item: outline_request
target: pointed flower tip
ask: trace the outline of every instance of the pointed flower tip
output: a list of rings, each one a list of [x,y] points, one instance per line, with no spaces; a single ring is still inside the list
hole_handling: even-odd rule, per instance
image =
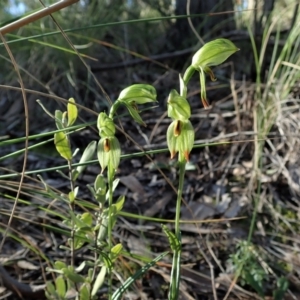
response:
[[[176,151],[172,150],[171,152],[170,150],[170,159],[173,159],[175,156],[176,155]]]
[[[202,103],[205,109],[208,109],[210,105],[209,104],[207,100],[203,98],[202,99]]]
[[[187,151],[184,151],[184,156],[186,161],[189,162],[189,153],[191,152]]]
[[[218,81],[217,80],[217,78],[213,76],[210,77],[210,78],[212,82]]]
[[[212,70],[208,67],[205,67],[204,70],[204,72],[209,74],[211,81],[213,81],[213,82],[217,80],[217,79],[214,74]]]

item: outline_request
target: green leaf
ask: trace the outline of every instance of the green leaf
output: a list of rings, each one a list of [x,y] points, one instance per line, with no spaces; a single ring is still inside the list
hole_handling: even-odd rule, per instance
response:
[[[86,185],[86,186],[90,192],[93,197],[98,201],[97,198],[94,188],[89,184]]]
[[[107,187],[106,184],[104,177],[102,174],[99,174],[96,178],[95,182],[94,183],[94,188],[96,192],[96,193],[100,193],[101,195],[105,195]]]
[[[112,246],[111,252],[112,256],[111,257],[113,263],[116,260],[123,249],[123,248],[122,244],[118,243],[120,244],[116,244],[113,248]]]
[[[146,126],[146,124],[145,124],[140,116],[136,106],[133,104],[129,104],[125,103],[125,105],[129,112],[131,116],[137,123],[141,125]]]
[[[71,161],[72,157],[72,153],[70,148],[69,143],[67,136],[64,132],[56,132],[54,136],[54,141],[56,148],[56,149],[61,156],[66,159],[66,160]]]
[[[102,204],[104,204],[106,200],[106,194],[107,188],[106,183],[102,174],[99,174],[96,179],[94,183],[94,188],[95,196],[94,194],[96,201],[97,201]]]
[[[56,290],[59,296],[63,298],[65,297],[66,291],[66,286],[65,281],[63,277],[64,276],[58,276],[55,281]]]
[[[75,268],[77,269],[75,269],[77,273],[82,272],[80,271],[84,271],[82,270],[86,267],[87,263],[88,262],[84,261],[77,267]]]
[[[87,241],[85,235],[87,234],[84,232],[80,231],[76,231],[76,235],[74,237],[74,249],[77,250],[81,248],[86,242]]]
[[[69,213],[76,227],[76,229],[80,229],[83,228],[88,227],[84,221],[82,219],[82,215],[78,214],[79,215],[75,215],[73,211],[70,210]]]
[[[86,299],[90,299],[90,284],[86,283],[87,284],[83,284],[80,288],[80,299],[82,300]]]
[[[256,280],[255,275],[254,277],[252,273],[246,272],[245,275],[245,279],[248,284],[262,297],[264,297],[264,292],[262,286],[262,281],[260,281]]]
[[[159,261],[166,256],[169,252],[164,252],[155,258],[140,269],[133,275],[126,280],[123,285],[116,290],[112,296],[112,300],[117,300],[122,299],[122,294],[129,289],[132,284],[139,278],[142,276],[152,267]]]
[[[176,251],[180,251],[181,249],[181,243],[178,239],[173,232],[171,232],[169,228],[163,224],[161,225],[164,232],[168,238],[171,249],[175,252]]]
[[[82,276],[76,273],[72,267],[70,267],[62,269],[63,272],[65,276],[69,279],[70,279],[71,282],[76,283],[81,283],[85,282],[85,278]]]
[[[179,247],[174,250],[172,263],[171,278],[169,291],[168,298],[171,299],[178,299],[180,283],[181,281],[180,268],[181,270],[181,247]]]
[[[62,117],[62,124],[63,128],[67,128],[67,122],[68,124],[67,117],[67,112],[65,112],[67,111],[63,112]]]
[[[49,281],[47,281],[46,285],[46,289],[50,295],[57,295],[55,286]]]
[[[56,110],[55,113],[55,121],[57,129],[62,130],[60,129],[64,129],[63,124],[63,115],[62,111],[58,110]]]
[[[68,121],[67,126],[70,126],[74,124],[78,116],[78,110],[76,105],[75,102],[74,98],[70,98],[68,103],[67,108]]]
[[[87,212],[86,212],[82,214],[81,217],[82,222],[86,225],[84,226],[91,227],[93,222],[93,217],[91,213]]]
[[[283,277],[279,277],[277,281],[277,288],[273,292],[273,296],[274,300],[280,300],[284,299],[284,296],[286,292],[288,289],[289,283],[287,279],[288,278]]]
[[[70,191],[68,195],[68,196],[70,203],[73,203],[75,200],[75,195],[74,191]]]
[[[106,266],[102,266],[102,267],[94,283],[91,295],[94,296],[95,296],[98,290],[100,289],[104,282],[105,278],[105,277],[107,270]]]
[[[111,270],[113,266],[111,261],[109,257],[105,252],[101,251],[100,254],[101,254],[101,258],[104,264],[108,270]]]
[[[94,155],[96,148],[96,141],[91,141],[93,142],[90,142],[84,151],[79,162],[79,164],[84,164],[89,161],[91,160]],[[77,166],[76,171],[77,171],[76,178],[73,179],[75,180],[78,176],[78,175],[82,173],[86,167],[86,166],[87,165]]]
[[[120,180],[121,179],[117,178],[116,179],[115,178],[113,182],[113,186],[112,189],[114,193],[116,189],[120,181]],[[109,193],[107,193],[107,199],[109,199]]]
[[[61,270],[64,268],[66,268],[66,264],[64,262],[60,261],[56,261],[55,264],[54,263],[56,269]]]
[[[98,244],[103,241],[107,238],[108,222],[108,218],[105,218],[104,220],[103,218],[99,229],[97,240],[97,242]]]
[[[116,203],[112,205],[115,206],[116,210],[116,212],[120,212],[122,209],[124,205],[125,200],[125,196],[123,195],[121,195],[118,199]]]

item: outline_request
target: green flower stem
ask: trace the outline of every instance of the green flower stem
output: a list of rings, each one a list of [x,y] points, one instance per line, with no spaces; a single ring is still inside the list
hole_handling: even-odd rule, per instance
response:
[[[71,246],[70,244],[71,252],[71,266],[74,267],[74,263],[75,259],[74,254],[75,256],[75,249],[74,251],[75,245],[74,247],[75,239],[75,225],[74,220],[75,219],[71,218],[71,238],[70,236],[71,242]],[[71,190],[73,193],[75,188],[74,186],[74,182],[72,174],[72,164],[71,160],[68,160],[69,175],[70,181]],[[75,210],[75,203],[76,202],[72,201],[69,206],[70,206],[70,210],[71,210],[73,214]],[[69,142],[69,137],[68,140]]]
[[[178,239],[180,236],[180,218],[181,206],[181,202],[183,191],[184,180],[185,174],[185,168],[186,162],[184,157],[179,157],[178,163],[179,165],[179,182],[177,196],[176,207],[175,226],[175,234]],[[179,156],[183,156],[184,155],[180,152],[179,151]]]
[[[71,218],[71,235],[70,239],[71,243],[70,245],[71,253],[71,266],[74,267],[75,257],[75,233],[75,225],[74,220],[75,219]],[[75,189],[75,185],[72,173],[72,168],[73,170],[72,164],[72,160],[70,159],[71,160],[67,160],[68,164],[68,168],[70,183],[70,188],[73,193]],[[75,201],[70,201],[70,198],[69,200],[69,206],[72,213],[74,213],[75,209]],[[71,147],[70,136],[69,136],[67,131],[65,131],[66,136],[68,144],[69,149],[71,149]]]
[[[121,102],[117,100],[111,107],[110,109],[109,118],[113,120],[114,119],[114,115],[115,115],[117,110],[121,103],[119,103]]]
[[[113,217],[113,183],[115,172],[109,163],[108,168],[107,176],[108,178],[109,206],[108,223],[108,244],[109,258],[111,262],[112,260],[112,255],[111,251],[112,247],[112,231],[113,223],[112,225]],[[109,271],[108,286],[108,291],[109,299],[112,299],[112,270],[110,267]]]
[[[174,300],[178,299],[179,290],[180,282],[180,278],[181,256],[181,241],[180,222],[181,206],[181,202],[183,191],[185,172],[186,161],[182,153],[179,151],[179,157],[178,161],[179,167],[179,181],[178,188],[176,205],[175,228],[175,235],[179,243],[179,247],[175,249],[173,255],[173,259],[171,275],[171,282],[170,289],[169,300]]]
[[[191,64],[186,70],[183,76],[183,80],[186,85],[187,85],[189,81],[193,75],[195,71],[195,69]],[[186,97],[186,95],[182,95],[180,96]]]
[[[176,249],[173,254],[172,268],[171,275],[171,280],[169,296],[169,300],[177,300],[179,297],[180,278],[181,252],[181,245],[180,248]]]

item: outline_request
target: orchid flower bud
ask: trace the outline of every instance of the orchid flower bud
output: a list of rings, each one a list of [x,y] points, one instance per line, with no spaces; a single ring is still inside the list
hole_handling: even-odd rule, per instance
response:
[[[184,97],[180,96],[176,90],[172,90],[169,95],[168,100],[168,117],[172,118],[174,120],[187,120],[190,118],[191,114],[190,106],[188,102]]]
[[[97,126],[99,131],[99,135],[102,137],[110,137],[115,135],[115,125],[112,119],[108,117],[106,113],[102,112],[98,115]]]

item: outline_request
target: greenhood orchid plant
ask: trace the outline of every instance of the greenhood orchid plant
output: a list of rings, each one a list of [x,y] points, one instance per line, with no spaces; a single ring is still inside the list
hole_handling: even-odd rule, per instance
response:
[[[81,165],[74,169],[73,158],[77,152],[72,152],[70,140],[71,127],[77,119],[77,108],[74,98],[69,99],[66,112],[56,111],[54,117],[42,106],[48,115],[55,119],[57,130],[54,137],[55,146],[60,155],[68,162],[71,191],[68,195],[56,195],[53,191],[53,197],[70,203],[70,215],[66,223],[71,232],[68,244],[64,249],[71,252],[71,265],[58,261],[51,270],[59,275],[54,283],[47,284],[47,299],[66,299],[67,291],[72,289],[76,291],[78,297],[75,299],[86,300],[96,299],[98,292],[108,275],[108,298],[114,300],[121,299],[123,293],[134,281],[133,279],[143,274],[161,258],[168,254],[168,251],[154,259],[126,281],[122,286],[113,293],[112,274],[113,264],[122,250],[122,243],[113,244],[112,233],[118,214],[122,209],[126,196],[121,196],[116,202],[113,196],[118,181],[115,177],[121,158],[121,146],[116,136],[116,127],[114,120],[119,106],[124,105],[132,117],[138,124],[145,125],[138,110],[138,105],[156,102],[157,97],[155,88],[146,84],[134,84],[122,90],[117,99],[111,107],[108,114],[104,112],[99,113],[97,121],[99,135],[98,148],[96,141],[91,142],[84,151],[80,160]],[[239,50],[232,42],[226,39],[217,39],[206,44],[194,54],[191,64],[184,73],[183,77],[179,76],[180,92],[172,89],[168,98],[168,116],[172,121],[168,128],[166,139],[172,160],[178,152],[178,161],[179,175],[176,206],[175,225],[175,234],[164,224],[162,228],[168,238],[173,257],[169,295],[169,299],[177,300],[179,296],[181,252],[180,214],[186,163],[190,160],[190,153],[194,146],[195,132],[190,120],[191,110],[187,97],[187,88],[189,81],[195,72],[199,72],[201,91],[201,98],[204,108],[208,108],[209,104],[206,97],[205,78],[207,73],[212,80],[216,80],[211,67],[221,64],[231,55]],[[96,151],[101,170],[92,185],[87,185],[98,205],[95,219],[91,212],[77,213],[77,195],[79,187],[75,185],[77,178],[83,171],[87,162],[92,158]],[[94,261],[89,263],[90,268],[87,278],[79,274],[84,269],[85,263],[75,268],[75,251],[81,248],[85,243],[95,246],[99,249],[96,253]]]

